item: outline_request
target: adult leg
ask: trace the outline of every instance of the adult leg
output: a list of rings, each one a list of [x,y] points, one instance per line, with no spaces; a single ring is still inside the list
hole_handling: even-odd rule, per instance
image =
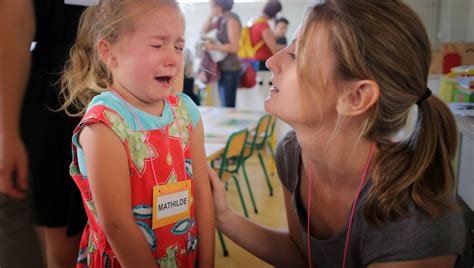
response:
[[[0,267],[5,268],[44,267],[39,243],[31,219],[31,211],[30,204],[28,199],[16,199],[0,194]]]
[[[225,98],[226,100],[225,96],[227,87],[226,84],[227,79],[228,79],[224,71],[222,71],[221,70],[220,75],[218,82],[218,90],[221,104],[223,107],[227,107],[226,105]]]
[[[79,191],[69,174],[69,165],[71,162],[71,156],[70,149],[72,128],[77,122],[73,122],[63,114],[50,112],[51,111],[45,110],[44,133],[42,133],[42,141],[32,164],[33,166],[33,183],[32,187],[34,199],[33,203],[35,216],[35,223],[42,239],[43,249],[47,262],[48,268],[71,267],[75,267],[77,258],[80,239],[82,229],[69,237],[66,232],[68,225],[76,218],[71,218],[72,213],[78,214],[84,210],[81,203],[77,204],[71,202],[73,194]]]
[[[79,243],[81,238],[80,234],[70,237],[66,236],[66,231],[67,227],[37,227],[44,241],[44,249],[47,262],[49,268],[60,268],[75,267],[79,249]]]
[[[222,105],[225,107],[235,107],[236,95],[238,85],[240,76],[240,71],[221,71],[221,76],[219,80],[219,91],[221,98]]]

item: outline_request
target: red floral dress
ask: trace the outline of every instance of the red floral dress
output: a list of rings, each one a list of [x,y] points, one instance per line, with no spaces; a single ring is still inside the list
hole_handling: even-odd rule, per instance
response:
[[[130,127],[124,119],[123,114],[102,104],[91,106],[74,132],[75,140],[83,128],[89,124],[100,123],[110,128],[120,138],[127,153],[130,174],[133,215],[137,224],[146,238],[159,267],[197,267],[197,230],[193,198],[194,194],[192,189],[191,199],[190,217],[154,230],[151,228],[153,188],[156,185],[151,166],[153,163],[159,185],[192,179],[190,140],[192,128],[192,122],[185,101],[177,96],[168,96],[168,102],[174,114],[174,119],[163,128],[142,131],[141,129],[135,130]],[[80,245],[77,267],[120,267],[118,260],[112,250],[100,225],[100,220],[97,215],[91,193],[88,178],[80,172],[78,160],[78,148],[73,142],[73,161],[70,167],[70,172],[81,192],[88,218],[88,223],[85,228]],[[182,147],[184,149],[184,160]]]

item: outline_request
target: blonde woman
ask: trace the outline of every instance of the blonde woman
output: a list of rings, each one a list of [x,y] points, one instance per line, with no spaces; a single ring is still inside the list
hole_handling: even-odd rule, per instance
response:
[[[275,266],[296,267],[368,267],[372,268],[415,267],[454,267],[464,253],[465,229],[463,218],[453,195],[454,177],[451,162],[455,154],[457,140],[456,125],[448,107],[426,87],[431,55],[428,37],[417,15],[401,1],[359,0],[330,0],[309,9],[295,39],[290,45],[268,60],[267,65],[273,74],[273,86],[265,103],[266,111],[294,127],[279,144],[276,153],[278,174],[282,183],[288,226],[288,231],[273,230],[256,224],[230,210],[225,201],[225,192],[215,173],[211,173],[216,209],[217,227],[227,236],[258,257]]]

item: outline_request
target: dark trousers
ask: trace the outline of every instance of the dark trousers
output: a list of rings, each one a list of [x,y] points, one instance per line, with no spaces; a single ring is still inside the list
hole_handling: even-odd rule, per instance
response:
[[[235,107],[236,99],[236,94],[237,90],[240,80],[240,70],[236,71],[220,71],[220,77],[218,83],[218,88],[221,102],[223,107]]]
[[[40,245],[36,236],[31,217],[31,209],[29,199],[18,199],[12,198],[0,193],[0,267],[6,268],[43,267]]]

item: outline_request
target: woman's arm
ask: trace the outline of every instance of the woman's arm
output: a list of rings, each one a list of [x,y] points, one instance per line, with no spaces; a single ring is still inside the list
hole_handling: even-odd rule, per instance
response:
[[[209,175],[211,180],[216,211],[216,220],[217,228],[235,242],[257,257],[277,267],[301,267],[305,265],[306,261],[298,245],[300,243],[294,238],[298,237],[297,228],[297,223],[294,212],[291,209],[291,200],[288,192],[284,189],[285,199],[285,203],[287,210],[287,216],[289,228],[289,232],[285,230],[278,230],[270,229],[252,222],[246,218],[234,212],[228,207],[223,184],[220,180],[215,172],[209,166]]]
[[[234,18],[230,18],[227,24],[227,31],[228,33],[229,43],[224,44],[218,43],[211,41],[205,43],[204,46],[207,50],[216,50],[228,53],[237,53],[239,49],[240,35],[241,35],[240,26],[239,22]]]
[[[114,252],[117,256],[122,267],[156,267],[157,263],[152,254],[144,235],[135,222],[132,213],[131,191],[127,157],[122,143],[112,130],[102,124],[92,124],[84,128],[81,133],[79,139],[81,145],[84,151],[84,155],[90,183],[91,192],[98,216],[100,225],[104,231],[111,246]]]
[[[273,54],[276,54],[277,52],[285,47],[284,45],[279,45],[276,43],[276,39],[273,33],[270,29],[271,28],[267,28],[262,31],[262,37],[264,41],[265,44],[269,47]]]
[[[206,20],[203,25],[201,31],[203,33],[207,33],[212,30],[216,28],[217,28],[217,20],[214,18],[217,17],[213,14],[211,14]]]
[[[454,267],[456,260],[456,256],[452,255],[447,255],[449,256],[444,256],[434,257],[417,260],[405,261],[395,262],[377,263],[371,264],[366,267],[370,268],[429,268],[433,267],[446,268],[450,268]]]
[[[196,217],[198,230],[199,267],[214,267],[215,220],[214,210],[210,185],[208,177],[205,151],[204,146],[204,134],[202,122],[200,119],[193,131],[191,141],[192,167],[193,173],[193,177],[192,181],[195,188],[194,194],[195,192]]]

